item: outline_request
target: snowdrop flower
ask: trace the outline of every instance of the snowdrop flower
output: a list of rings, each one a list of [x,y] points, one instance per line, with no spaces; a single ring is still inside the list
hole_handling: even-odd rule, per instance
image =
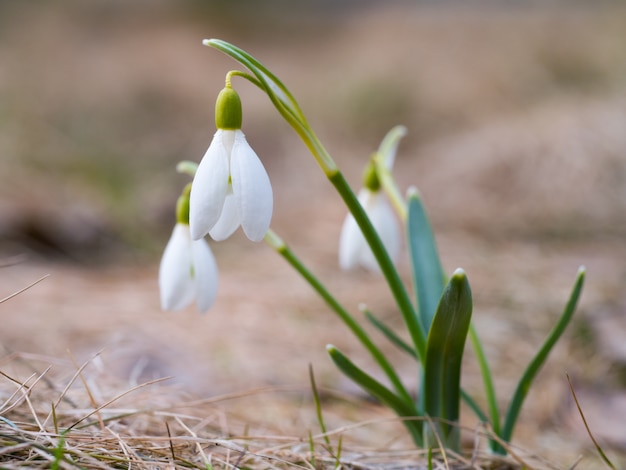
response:
[[[401,233],[399,225],[390,203],[384,193],[380,190],[372,190],[365,187],[358,193],[358,199],[371,221],[374,228],[378,233],[392,261],[396,262],[400,254],[401,242]],[[380,267],[353,216],[349,213],[343,224],[340,238],[339,255],[339,263],[342,270],[352,270],[361,266],[373,272],[381,273]]]
[[[170,239],[165,249],[159,268],[159,284],[162,310],[179,310],[185,308],[195,300],[198,310],[202,313],[206,312],[213,304],[216,298],[218,281],[218,272],[216,262],[208,244],[205,239],[196,240],[192,239],[188,222],[189,214],[189,184],[179,199],[177,206],[177,221]]]
[[[269,178],[259,158],[247,142],[241,128],[242,115],[240,97],[228,84],[219,94],[216,105],[216,124],[217,130],[209,147],[199,165],[193,182],[190,199],[190,223],[191,235],[194,240],[200,239],[208,233],[214,239],[219,241],[227,238],[241,225],[246,236],[253,241],[261,241],[269,228],[273,209],[273,195]]]
[[[379,155],[384,159],[385,165],[390,171],[393,165],[399,140],[405,135],[406,130],[399,126],[390,131],[382,142],[378,152],[368,164],[364,173],[364,186],[358,194],[358,199],[378,234],[391,259],[395,263],[398,259],[401,250],[402,236],[399,223],[389,200],[382,189],[373,159]],[[339,260],[340,268],[344,270],[351,270],[360,266],[377,273],[382,272],[379,265],[353,216],[349,213],[344,222],[340,236],[339,251]]]

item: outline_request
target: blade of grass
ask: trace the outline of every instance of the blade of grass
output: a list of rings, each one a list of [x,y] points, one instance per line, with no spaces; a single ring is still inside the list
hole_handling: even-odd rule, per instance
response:
[[[576,395],[573,385],[570,378],[569,374],[566,374],[569,386],[576,405],[585,427],[588,434],[593,443],[601,458],[608,467],[614,470],[617,468],[614,465],[606,455],[603,450],[594,437],[589,427],[581,406]]]
[[[506,442],[510,442],[516,421],[526,396],[533,380],[554,346],[565,330],[571,319],[576,308],[578,300],[582,291],[585,275],[585,267],[580,267],[578,273],[578,275],[569,299],[565,308],[559,320],[535,356],[530,362],[519,381],[508,409],[500,437]]]
[[[321,402],[315,379],[313,370],[313,366],[309,363],[309,375],[310,383],[314,399],[315,406],[318,423],[322,432],[324,440],[332,456],[332,449],[330,439],[327,434],[327,430],[325,424],[322,411]]]

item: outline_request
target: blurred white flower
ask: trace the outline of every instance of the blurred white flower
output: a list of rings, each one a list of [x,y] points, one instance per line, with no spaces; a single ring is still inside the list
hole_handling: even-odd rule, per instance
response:
[[[164,310],[179,310],[185,308],[195,300],[198,310],[202,313],[206,312],[213,304],[216,298],[218,282],[218,272],[215,259],[206,240],[192,240],[189,225],[179,222],[175,226],[173,232],[164,252],[159,269],[159,284],[161,300],[161,305]]]
[[[398,259],[400,253],[402,238],[399,224],[390,203],[382,190],[373,191],[364,187],[358,194],[358,199],[371,221],[374,228],[378,233],[391,259],[395,263]],[[340,238],[339,253],[339,260],[340,268],[344,270],[351,270],[361,266],[373,272],[381,273],[380,268],[373,254],[353,216],[348,214],[343,225]]]
[[[392,170],[400,140],[406,133],[406,129],[402,126],[396,126],[387,133],[380,145],[377,152],[373,155],[365,169],[363,176],[363,186],[358,195],[358,199],[379,236],[392,261],[396,263],[399,257],[402,241],[402,235],[400,225],[391,204],[382,187],[377,168],[376,161],[380,158],[388,173]],[[351,270],[360,266],[374,272],[380,273],[381,269],[353,216],[349,213],[344,222],[340,238],[339,255],[340,268],[344,270]]]
[[[261,241],[269,228],[273,209],[273,195],[270,180],[259,158],[247,142],[243,132],[239,129],[232,130],[218,129],[208,149],[199,165],[192,185],[190,201],[190,221],[191,235],[194,240],[202,239],[208,232],[214,240],[225,240],[241,225],[246,236],[253,241]]]

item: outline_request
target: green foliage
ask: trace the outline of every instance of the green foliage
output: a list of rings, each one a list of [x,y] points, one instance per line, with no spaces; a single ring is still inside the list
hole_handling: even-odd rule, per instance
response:
[[[494,433],[505,442],[510,441],[521,407],[534,378],[569,323],[581,294],[584,278],[584,268],[580,270],[568,302],[559,320],[522,375],[508,408],[502,429],[492,375],[478,335],[471,323],[473,307],[471,289],[465,272],[458,268],[447,281],[438,253],[433,232],[424,205],[416,190],[410,192],[407,201],[402,198],[390,171],[390,165],[381,154],[395,152],[399,140],[404,134],[403,128],[394,128],[384,140],[378,155],[373,156],[372,170],[406,226],[407,243],[409,250],[415,300],[411,300],[404,284],[366,212],[335,163],[309,125],[296,100],[283,83],[255,58],[233,45],[220,40],[212,39],[204,43],[225,53],[249,69],[252,75],[242,72],[228,72],[232,76],[240,76],[249,80],[265,92],[278,111],[302,139],[344,202],[357,223],[375,258],[395,300],[410,342],[406,341],[366,309],[365,316],[385,337],[420,363],[423,369],[421,375],[422,403],[418,406],[405,387],[391,363],[361,325],[275,233],[270,230],[265,239],[312,287],[354,334],[385,374],[392,387],[385,385],[358,366],[333,345],[327,346],[328,354],[340,371],[398,415],[417,446],[441,445],[453,451],[460,451],[460,400],[464,400],[482,421],[488,421]],[[466,340],[468,336],[476,353],[482,376],[489,413],[485,414],[461,387],[461,368]],[[323,427],[316,388],[312,379],[320,423]],[[505,453],[503,447],[491,441],[492,451]]]

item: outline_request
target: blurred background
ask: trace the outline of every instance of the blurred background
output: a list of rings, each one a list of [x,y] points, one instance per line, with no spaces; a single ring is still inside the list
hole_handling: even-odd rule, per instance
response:
[[[233,42],[257,57],[290,87],[318,135],[356,188],[368,157],[392,125],[404,124],[409,130],[396,159],[399,186],[418,185],[429,210],[446,269],[466,268],[476,296],[475,318],[495,367],[502,399],[510,394],[519,373],[562,309],[580,264],[587,265],[589,278],[578,317],[538,379],[540,386],[529,397],[527,431],[519,432],[521,443],[558,442],[562,451],[574,453],[589,446],[563,375],[569,370],[600,436],[613,449],[626,449],[626,315],[626,50],[626,6],[621,2],[491,2],[332,1],[102,0],[50,2],[0,0],[0,258],[3,262],[1,295],[8,295],[48,272],[52,277],[2,305],[3,324],[0,339],[5,350],[61,357],[69,347],[81,358],[103,349],[109,352],[109,367],[124,377],[175,375],[187,390],[206,395],[259,384],[306,383],[306,364],[314,362],[326,384],[358,393],[336,373],[324,354],[324,344],[333,341],[367,363],[368,359],[321,303],[267,247],[248,242],[241,234],[213,246],[221,271],[220,299],[209,315],[200,318],[191,309],[179,314],[160,313],[156,283],[158,260],[174,223],[174,203],[189,178],[174,172],[178,160],[200,160],[214,133],[214,100],[234,62],[200,43],[211,36]],[[351,308],[364,300],[392,323],[400,324],[382,281],[365,273],[349,275],[336,271],[336,245],[345,210],[298,138],[252,85],[242,80],[234,82],[245,106],[243,130],[270,173],[276,199],[273,225]],[[480,382],[474,364],[466,367],[469,385]]]

